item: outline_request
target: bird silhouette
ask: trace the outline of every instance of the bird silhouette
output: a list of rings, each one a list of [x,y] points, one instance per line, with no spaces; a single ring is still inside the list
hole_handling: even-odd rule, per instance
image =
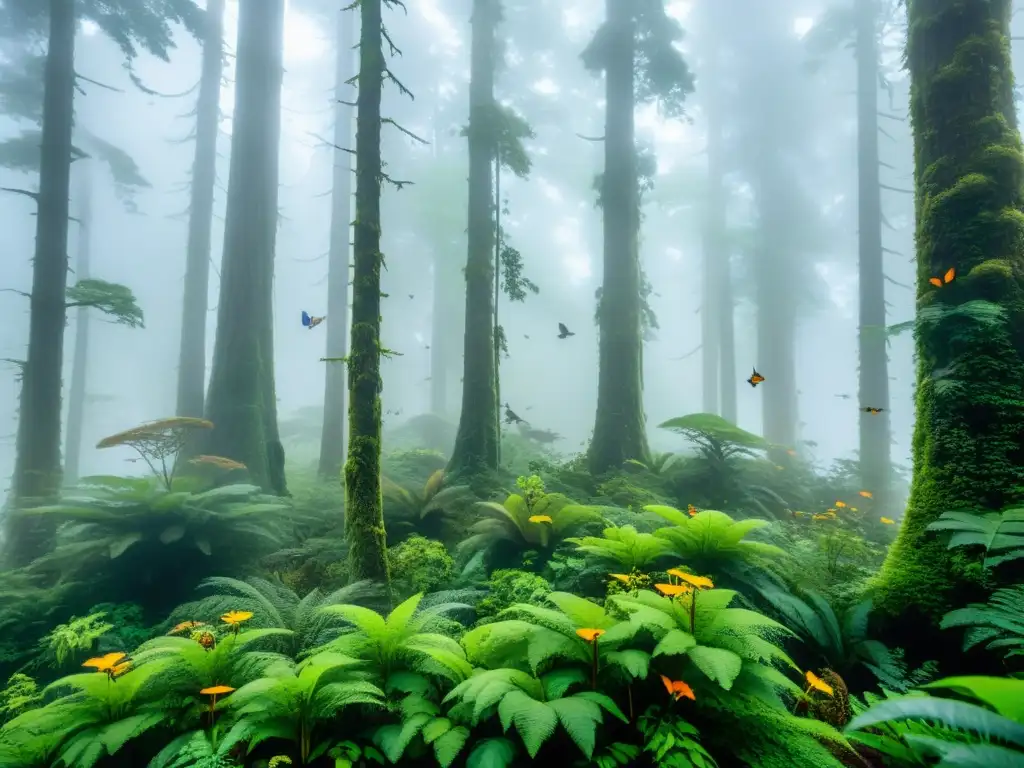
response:
[[[505,421],[508,425],[514,423],[519,424],[526,423],[525,421],[511,410],[508,404],[504,404],[505,412]]]
[[[575,335],[575,333],[568,330],[567,326],[563,323],[559,322],[558,324],[559,332],[558,338],[563,339]]]

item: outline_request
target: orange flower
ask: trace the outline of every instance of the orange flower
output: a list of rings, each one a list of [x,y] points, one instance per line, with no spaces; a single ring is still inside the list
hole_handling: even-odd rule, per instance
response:
[[[178,634],[187,630],[191,630],[204,625],[204,622],[194,621],[185,621],[174,626],[168,633],[168,635]]]
[[[553,523],[553,519],[548,515],[534,515],[528,518],[529,523]]]
[[[834,696],[834,691],[832,687],[826,683],[811,671],[806,671],[805,676],[808,686],[808,690],[815,689],[824,693],[830,696]]]
[[[894,524],[894,520],[887,517],[880,517],[880,521],[884,524],[890,525]]]
[[[871,499],[874,497],[873,496],[872,492],[864,490],[860,490],[862,491],[859,491],[859,495],[865,498]]]
[[[691,687],[683,681],[674,681],[664,675],[659,675],[668,693],[677,701],[682,698],[688,698],[695,702],[695,696]]]
[[[694,505],[690,504],[688,506],[688,514],[691,518],[697,516],[698,512],[697,508]]]
[[[232,687],[224,685],[217,685],[200,690],[200,694],[203,695],[217,696],[227,694],[236,690]]]
[[[234,610],[236,611],[230,611],[221,616],[221,621],[237,628],[238,625],[251,619],[255,615],[251,612]]]
[[[99,672],[108,672],[114,668],[123,660],[127,658],[127,654],[119,652],[113,652],[102,656],[89,659],[82,664],[83,667],[96,669]]]
[[[673,569],[672,575],[681,579],[688,584],[697,589],[711,589],[715,587],[712,580],[706,577],[697,576]]]
[[[689,593],[692,589],[687,585],[683,584],[679,585],[673,584],[655,584],[654,586],[662,595],[672,597]]]
[[[625,574],[616,574],[612,573],[614,574],[609,574],[611,577],[623,583],[629,583],[630,579],[629,575]]]
[[[587,642],[589,643],[593,643],[597,641],[599,637],[605,634],[606,630],[593,628],[582,628],[577,630],[576,629],[576,634]]]

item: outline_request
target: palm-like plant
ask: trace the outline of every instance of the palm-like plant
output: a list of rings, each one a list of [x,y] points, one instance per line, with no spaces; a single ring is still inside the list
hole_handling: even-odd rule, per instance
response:
[[[358,582],[327,593],[314,589],[302,597],[282,583],[255,577],[243,580],[226,577],[213,577],[203,581],[197,589],[213,593],[175,609],[168,620],[168,626],[192,620],[196,617],[218,616],[233,610],[242,610],[254,614],[247,624],[248,628],[281,628],[290,630],[291,634],[283,638],[287,643],[289,656],[298,657],[313,648],[325,644],[338,635],[344,626],[343,620],[319,610],[327,605],[358,604],[376,606],[387,602],[382,585],[367,581]]]
[[[746,431],[715,414],[697,413],[674,418],[658,426],[680,434],[697,448],[697,457],[681,465],[680,484],[701,489],[707,503],[716,506],[729,504],[729,509],[751,507],[766,515],[787,506],[786,501],[770,488],[745,477],[744,460],[761,456],[771,447],[762,437]]]
[[[166,671],[171,662],[167,660],[130,670],[118,677],[102,672],[73,674],[60,679],[49,685],[44,692],[63,694],[42,708],[29,710],[8,722],[0,732],[0,744],[19,756],[56,754],[59,764],[68,768],[92,768],[104,758],[115,754],[130,740],[159,725],[167,716],[167,710],[152,683],[157,676]]]
[[[632,571],[647,572],[653,569],[657,562],[672,553],[672,546],[667,540],[648,533],[640,533],[631,525],[615,526],[604,529],[602,537],[590,536],[565,539],[575,545],[578,552],[583,553],[597,565],[611,570],[628,573]]]
[[[774,587],[765,587],[760,590],[765,599],[776,609],[788,627],[796,633],[817,658],[813,666],[825,667],[845,677],[863,664],[881,684],[893,689],[902,689],[903,668],[886,645],[867,636],[872,601],[865,600],[849,608],[840,619],[828,601],[818,593],[807,589],[801,597]]]
[[[429,630],[444,613],[454,608],[465,610],[470,606],[447,604],[418,611],[423,594],[417,594],[397,605],[386,618],[374,610],[354,605],[331,605],[321,609],[322,613],[342,619],[352,625],[355,629],[342,635],[323,648],[365,662],[368,678],[388,692],[406,689],[411,679],[418,679],[423,686],[429,686],[433,679],[444,679],[458,683],[472,672],[461,644],[450,637]]]
[[[857,714],[845,730],[852,740],[895,760],[892,764],[899,767],[932,765],[955,766],[962,768],[991,768],[1024,765],[1024,680],[987,677],[955,677],[936,681],[922,687],[929,695],[923,696],[918,693],[883,699],[867,697],[870,706]]]
[[[234,737],[244,736],[250,749],[268,739],[287,739],[296,745],[302,765],[307,765],[328,751],[336,741],[318,732],[319,727],[336,717],[343,708],[359,704],[382,707],[384,703],[384,692],[375,685],[359,678],[352,671],[362,663],[356,659],[332,652],[325,652],[313,656],[299,664],[294,674],[260,678],[237,689],[225,703],[225,709],[238,720],[232,731]]]
[[[557,493],[541,494],[533,501],[519,494],[510,494],[503,503],[491,502],[479,502],[476,507],[487,516],[470,527],[470,536],[460,544],[460,551],[467,555],[486,549],[498,559],[503,561],[532,550],[548,558],[559,543],[584,524],[603,521],[599,508],[575,504],[566,496]]]
[[[285,536],[288,517],[282,513],[289,508],[280,499],[264,495],[257,486],[233,485],[197,492],[183,480],[176,484],[177,490],[168,490],[156,478],[88,477],[56,505],[23,510],[17,513],[44,517],[62,525],[55,550],[32,564],[33,571],[72,580],[87,580],[93,590],[101,590],[112,602],[143,602],[158,609],[178,603],[182,587],[189,589],[212,570],[231,570],[249,562]]]
[[[428,479],[422,489],[413,489],[401,486],[386,477],[382,477],[382,491],[384,502],[385,523],[388,541],[395,543],[414,533],[418,533],[428,538],[441,539],[449,530],[452,514],[468,506],[474,499],[471,488],[465,485],[443,487],[445,474],[443,469],[434,472]]]
[[[691,516],[672,507],[652,505],[643,508],[661,517],[672,525],[654,531],[654,536],[667,542],[673,554],[697,572],[710,574],[724,585],[755,585],[771,578],[772,574],[767,568],[772,562],[785,556],[785,552],[777,546],[765,542],[748,539],[750,535],[769,526],[769,521],[754,518],[738,521],[718,510],[703,510]]]
[[[984,643],[987,650],[1001,650],[1005,659],[1024,656],[1024,585],[1016,585],[998,590],[991,595],[988,602],[983,604],[976,603],[947,613],[941,621],[941,628],[965,627],[964,646],[965,651]]]

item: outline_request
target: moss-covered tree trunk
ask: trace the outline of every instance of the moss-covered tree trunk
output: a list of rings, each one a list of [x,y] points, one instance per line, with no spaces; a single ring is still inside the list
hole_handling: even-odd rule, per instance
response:
[[[206,9],[201,72],[196,110],[195,145],[190,194],[189,219],[180,342],[177,390],[177,416],[202,417],[204,410],[204,398],[206,383],[206,336],[212,227],[216,178],[217,147],[220,119],[219,105],[223,67],[223,36],[225,0],[208,0]]]
[[[939,313],[938,322],[919,322],[916,350],[918,361],[912,485],[905,519],[878,580],[878,606],[898,623],[897,640],[911,639],[935,658],[944,642],[950,655],[957,654],[959,637],[936,631],[936,620],[953,605],[962,605],[971,596],[971,573],[963,555],[955,555],[925,527],[946,511],[960,509],[995,510],[1020,501],[1024,487],[1024,332],[1024,164],[1015,113],[1009,37],[1010,0],[964,3],[909,0],[907,58],[911,81],[911,113],[915,150],[918,309]],[[971,322],[964,314],[966,303],[979,300],[997,303],[1006,312],[1002,323]],[[928,279],[942,274],[955,267],[957,279],[939,289],[930,285]]]
[[[203,452],[233,459],[245,463],[254,482],[275,493],[285,493],[282,454],[276,432],[276,411],[273,378],[272,313],[271,293],[278,213],[278,159],[280,136],[280,97],[282,77],[283,0],[267,0],[258,4],[243,3],[239,10],[235,106],[217,330],[206,414],[215,425],[203,444]]]
[[[499,442],[494,345],[494,316],[493,283],[496,266],[493,259],[494,217],[492,174],[495,151],[495,115],[494,88],[496,56],[495,33],[500,11],[498,0],[474,0],[471,25],[470,98],[468,137],[469,159],[469,187],[466,278],[466,318],[464,340],[464,368],[461,412],[456,441],[448,468],[453,475],[472,474],[497,467]]]
[[[75,329],[70,382],[68,394],[68,408],[64,474],[64,483],[70,485],[78,481],[87,392],[88,358],[90,334],[90,310],[86,307],[78,307],[75,313]],[[77,180],[77,217],[78,231],[75,274],[76,282],[90,278],[91,245],[93,216],[91,174],[88,162],[81,162],[78,167]]]
[[[349,545],[348,563],[350,581],[369,579],[388,582],[388,572],[381,486],[381,339],[381,270],[382,266],[380,204],[382,177],[381,144],[381,107],[383,74],[385,66],[383,50],[382,0],[362,0],[359,5],[361,18],[356,129],[356,206],[354,228],[352,326],[348,367],[349,397],[349,436],[348,455],[344,470],[346,497],[346,534]]]
[[[630,0],[606,0],[605,47],[605,78],[606,100],[604,153],[605,167],[602,178],[603,246],[603,285],[599,314],[599,356],[598,403],[593,436],[589,451],[589,467],[595,474],[621,467],[625,460],[647,461],[649,457],[642,393],[642,351],[640,275],[638,247],[638,187],[634,122],[635,8]]]
[[[332,207],[330,232],[326,348],[328,357],[344,358],[348,348],[348,300],[350,269],[350,244],[352,213],[352,155],[346,150],[351,146],[353,113],[351,104],[354,88],[347,82],[353,77],[355,32],[357,17],[352,9],[339,10],[336,49],[334,132],[335,151],[332,179]],[[345,428],[347,386],[345,365],[329,362],[326,366],[324,410],[318,473],[324,479],[338,478],[345,459]]]
[[[883,330],[886,324],[883,266],[881,192],[879,174],[878,78],[879,72],[877,34],[877,0],[856,0],[856,38],[858,157],[859,308],[860,316],[859,345],[859,401],[861,405],[885,409],[880,414],[860,413],[859,438],[862,485],[873,492],[880,508],[887,509],[890,474],[889,384],[886,336]]]
[[[30,325],[27,355],[23,371],[12,495],[16,506],[52,499],[61,485],[62,368],[66,313],[67,248],[75,73],[74,69],[76,16],[74,0],[49,0],[49,38],[45,69],[36,241],[30,302]],[[5,517],[5,565],[17,566],[28,562],[46,550],[53,531],[31,519]]]

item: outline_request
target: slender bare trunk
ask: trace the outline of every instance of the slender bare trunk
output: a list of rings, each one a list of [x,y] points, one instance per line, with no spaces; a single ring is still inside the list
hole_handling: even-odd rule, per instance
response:
[[[75,331],[71,375],[69,388],[64,480],[67,485],[75,484],[79,476],[85,408],[87,393],[88,353],[90,333],[90,323],[89,308],[79,306],[75,313]],[[91,196],[92,192],[90,167],[85,161],[78,166],[78,236],[75,277],[76,282],[90,278],[90,264],[93,212]]]
[[[334,139],[335,149],[332,180],[332,206],[329,259],[326,349],[328,357],[345,357],[348,347],[348,332],[351,224],[352,220],[352,155],[346,151],[351,145],[354,113],[351,104],[355,90],[348,82],[354,74],[354,47],[357,17],[353,10],[339,10],[336,49]],[[338,363],[326,363],[324,412],[318,473],[322,478],[338,478],[345,458],[345,425],[347,386],[345,365]]]

